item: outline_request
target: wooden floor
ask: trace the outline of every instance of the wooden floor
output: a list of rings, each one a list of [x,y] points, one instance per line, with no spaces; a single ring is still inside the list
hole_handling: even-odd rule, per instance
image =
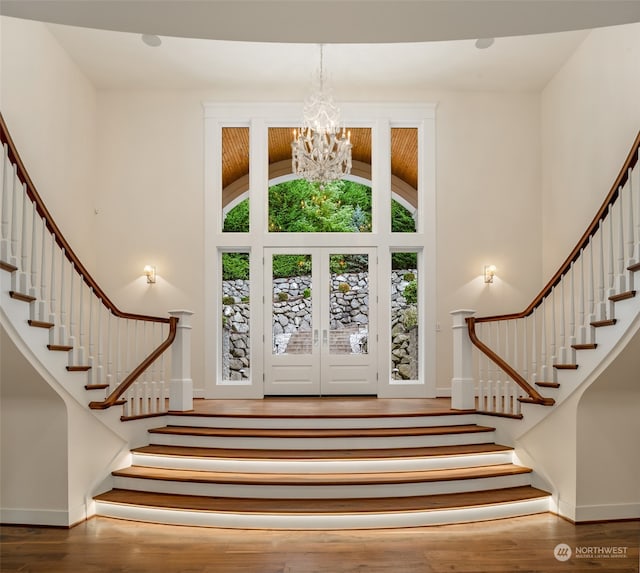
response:
[[[44,528],[4,526],[0,528],[0,568],[1,572],[64,573],[330,573],[408,573],[457,572],[510,573],[515,571],[538,572],[580,572],[593,571],[639,573],[640,522],[605,523],[575,526],[551,513],[482,523],[393,530],[335,532],[243,531],[144,524],[96,517],[69,530]],[[619,558],[579,558],[575,556],[576,548],[620,548],[627,556]],[[554,556],[554,548],[561,543],[569,545],[574,554],[567,562],[560,562]]]
[[[302,397],[298,398],[268,398],[256,400],[239,399],[230,400],[194,399],[194,410],[189,412],[175,412],[175,414],[211,416],[262,417],[278,417],[282,416],[303,418],[314,417],[372,417],[445,415],[465,413],[465,411],[451,410],[451,398],[415,399],[385,399],[373,397],[329,397],[315,398]]]

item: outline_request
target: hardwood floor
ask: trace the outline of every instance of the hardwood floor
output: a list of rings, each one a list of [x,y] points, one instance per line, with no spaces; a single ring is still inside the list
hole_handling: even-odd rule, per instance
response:
[[[422,573],[455,571],[459,573],[554,572],[580,572],[593,571],[639,573],[640,521],[592,524],[575,526],[554,515],[543,514],[481,523],[392,530],[330,532],[308,531],[256,531],[182,527],[138,523],[101,518],[94,518],[69,530],[31,527],[4,526],[0,528],[0,571],[4,572],[90,573],[143,572],[166,573]],[[576,549],[619,547],[626,556],[617,558],[576,557]],[[563,563],[554,557],[554,548],[561,543],[568,544],[574,554]]]

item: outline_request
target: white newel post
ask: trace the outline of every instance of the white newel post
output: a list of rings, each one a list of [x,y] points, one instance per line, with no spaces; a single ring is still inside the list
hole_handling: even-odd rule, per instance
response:
[[[186,310],[169,311],[170,316],[179,318],[175,339],[172,345],[171,364],[171,376],[169,394],[169,409],[173,411],[187,411],[193,409],[193,382],[191,378],[191,318],[194,313]]]
[[[451,402],[452,409],[461,410],[472,410],[476,408],[475,399],[475,382],[473,377],[472,344],[468,334],[466,318],[475,315],[475,310],[457,310],[450,312],[453,318],[453,373],[451,393],[452,397]]]

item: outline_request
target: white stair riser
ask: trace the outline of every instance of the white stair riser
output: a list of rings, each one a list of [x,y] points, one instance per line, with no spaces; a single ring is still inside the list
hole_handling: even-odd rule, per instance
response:
[[[114,476],[114,488],[149,492],[218,497],[276,499],[331,499],[354,498],[400,497],[477,491],[530,485],[530,473],[483,478],[400,484],[328,485],[254,485],[183,482]]]
[[[195,436],[172,434],[162,434],[154,433],[150,435],[150,444],[161,445],[245,449],[287,450],[285,449],[302,450],[378,449],[391,448],[440,446],[489,443],[494,441],[494,431],[470,433],[418,436],[364,437],[308,438],[227,437],[223,436]]]
[[[215,417],[209,417],[185,415],[168,415],[166,425],[200,427],[242,428],[283,429],[339,429],[413,427],[428,427],[454,425],[465,425],[478,423],[478,416],[474,414],[454,414],[452,415],[430,416],[382,417],[374,418],[365,417],[297,418],[284,416],[275,418]]]
[[[513,463],[513,451],[450,456],[440,456],[413,458],[358,459],[348,460],[260,460],[166,456],[150,454],[134,453],[132,464],[150,467],[205,471],[256,473],[355,473],[443,469],[484,466]]]
[[[251,529],[335,530],[415,527],[480,521],[522,516],[550,511],[550,497],[536,499],[503,504],[454,509],[409,512],[364,514],[322,515],[286,515],[203,512],[132,506],[102,502],[96,502],[97,514],[106,517],[157,523],[192,526]]]

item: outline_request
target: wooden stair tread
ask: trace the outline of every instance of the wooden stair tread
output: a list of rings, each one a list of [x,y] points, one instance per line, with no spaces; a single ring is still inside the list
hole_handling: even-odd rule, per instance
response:
[[[183,446],[151,445],[133,449],[132,452],[153,455],[184,457],[265,460],[360,460],[368,459],[403,458],[442,456],[454,456],[505,452],[512,451],[511,447],[488,443],[486,444],[477,444],[404,448],[341,450],[274,450],[210,448]]]
[[[575,344],[571,346],[573,349],[578,350],[592,350],[597,348],[597,343],[586,343],[582,344]]]
[[[556,382],[549,382],[539,381],[541,382],[536,382],[536,385],[540,387],[549,388],[559,388],[560,384]]]
[[[618,302],[632,298],[636,297],[636,291],[634,290],[632,291],[628,291],[619,293],[608,297],[609,300],[613,302]]]
[[[36,301],[36,297],[30,295],[15,291],[9,291],[9,294],[11,298],[17,300],[30,303]]]
[[[262,429],[240,428],[223,428],[176,426],[170,426],[148,429],[151,434],[166,434],[192,436],[245,437],[301,438],[366,437],[412,436],[425,435],[436,435],[457,434],[495,431],[492,427],[472,425],[435,426],[429,427],[337,429]]]
[[[402,497],[343,499],[291,499],[229,498],[168,494],[115,489],[97,496],[94,500],[113,503],[166,509],[255,514],[265,513],[280,514],[299,514],[303,513],[324,514],[369,513],[389,513],[439,510],[482,506],[536,499],[549,496],[548,492],[529,486],[522,486],[510,488],[472,492]]]
[[[11,273],[17,271],[18,267],[14,265],[4,261],[0,260],[0,269]]]
[[[66,370],[70,372],[83,372],[87,371],[91,369],[91,366],[87,365],[77,365],[75,366],[68,366],[67,365]]]
[[[73,346],[65,345],[52,345],[50,344],[46,347],[51,351],[68,351],[66,352],[73,350]]]
[[[269,473],[220,472],[134,466],[111,472],[114,477],[134,478],[178,482],[249,485],[255,486],[268,485],[297,486],[367,485],[400,484],[433,482],[509,476],[530,473],[532,469],[512,464],[502,464],[498,465],[444,469],[382,472],[350,473]]]
[[[89,384],[85,385],[85,390],[100,390],[104,389],[109,388],[109,384]]]
[[[561,370],[574,370],[578,369],[578,365],[576,364],[555,364],[552,366],[556,369]]]
[[[50,329],[54,327],[55,326],[53,323],[41,321],[33,320],[28,320],[28,324],[33,327],[40,328]]]
[[[615,319],[606,319],[604,320],[591,322],[590,325],[597,328],[601,327],[612,326],[616,324],[617,320]]]
[[[640,262],[639,262],[637,263],[636,263],[627,267],[627,270],[634,272],[640,271]]]

